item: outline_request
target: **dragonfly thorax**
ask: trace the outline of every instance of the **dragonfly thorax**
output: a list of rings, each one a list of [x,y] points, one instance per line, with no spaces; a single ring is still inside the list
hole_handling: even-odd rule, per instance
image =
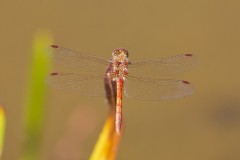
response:
[[[119,79],[120,78],[125,79],[125,77],[128,73],[127,67],[130,62],[129,63],[128,56],[128,51],[126,49],[122,49],[122,48],[120,49],[115,49],[112,54],[112,58],[110,62],[112,63],[112,73],[109,74],[109,76],[113,78],[114,81]]]

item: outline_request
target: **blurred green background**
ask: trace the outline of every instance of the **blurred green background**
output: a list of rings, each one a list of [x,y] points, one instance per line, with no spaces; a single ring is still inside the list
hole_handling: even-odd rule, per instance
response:
[[[129,49],[131,61],[148,58],[166,57],[189,52],[199,55],[199,64],[192,70],[174,77],[187,80],[194,84],[196,89],[195,93],[188,97],[169,101],[151,102],[132,100],[125,97],[123,102],[125,129],[118,156],[118,160],[153,160],[157,159],[172,160],[240,160],[240,154],[240,82],[239,70],[240,48],[240,2],[236,0],[197,0],[193,1],[185,0],[179,1],[175,0],[165,1],[154,0],[146,1],[112,1],[108,0],[78,1],[32,1],[28,0],[16,1],[8,1],[2,0],[0,7],[0,74],[0,102],[6,108],[7,122],[2,159],[7,160],[29,159],[29,155],[42,160],[84,160],[88,159],[108,112],[108,107],[104,98],[84,97],[54,89],[44,85],[40,87],[40,92],[44,91],[41,102],[43,108],[39,108],[39,103],[28,105],[28,98],[36,95],[28,91],[32,89],[38,93],[32,82],[33,73],[43,75],[47,73],[46,68],[34,68],[34,45],[36,36],[48,37],[45,43],[53,41],[57,44],[81,52],[109,58],[114,48],[123,47]],[[28,119],[26,114],[30,109],[33,117],[38,117],[42,122],[36,122],[38,133],[27,132],[29,126],[33,126],[32,119]],[[59,67],[55,67],[49,71],[55,71]],[[42,85],[44,80],[40,79]]]

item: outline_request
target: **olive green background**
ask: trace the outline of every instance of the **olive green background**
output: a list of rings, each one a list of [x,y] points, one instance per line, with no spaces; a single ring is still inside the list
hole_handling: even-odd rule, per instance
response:
[[[24,102],[31,63],[33,38],[35,34],[41,32],[50,33],[54,38],[55,43],[74,50],[103,57],[110,58],[111,52],[117,47],[123,47],[129,50],[131,61],[148,58],[157,58],[171,56],[183,53],[193,53],[198,55],[199,61],[198,65],[192,70],[174,77],[189,81],[195,85],[195,93],[189,97],[166,101],[153,102],[133,100],[124,97],[123,103],[124,121],[124,133],[118,155],[118,160],[208,160],[240,160],[240,78],[239,74],[240,62],[240,2],[236,0],[184,0],[180,1],[174,0],[164,1],[154,0],[146,1],[108,0],[50,1],[46,0],[38,1],[25,0],[19,1],[12,1],[0,0],[0,103],[6,107],[7,113],[7,126],[3,160],[17,160],[20,155],[24,140],[23,124]],[[46,114],[41,146],[39,153],[40,159],[47,160],[83,160],[88,159],[103,124],[109,108],[103,98],[85,97],[65,92],[48,87]]]

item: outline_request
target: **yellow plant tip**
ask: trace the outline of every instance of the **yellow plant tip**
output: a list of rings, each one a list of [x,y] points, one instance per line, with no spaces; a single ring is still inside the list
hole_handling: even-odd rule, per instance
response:
[[[4,141],[5,127],[6,123],[5,125],[6,121],[5,116],[5,112],[4,108],[0,105],[0,156],[1,156],[3,148]]]
[[[121,137],[121,133],[119,136],[116,132],[115,129],[115,114],[114,112],[110,112],[105,123],[101,133],[90,158],[90,160],[114,160],[116,156],[117,152],[117,151]]]
[[[53,37],[48,31],[40,30],[38,31],[34,34],[33,44],[40,46],[42,45],[46,45],[46,42],[48,45],[52,44],[53,40],[52,42],[53,38],[51,37]]]

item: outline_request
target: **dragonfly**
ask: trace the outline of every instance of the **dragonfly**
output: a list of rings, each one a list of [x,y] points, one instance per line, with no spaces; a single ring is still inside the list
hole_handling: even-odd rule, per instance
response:
[[[53,60],[70,69],[70,72],[53,72],[46,78],[49,85],[63,90],[89,96],[106,96],[110,105],[114,106],[115,110],[115,129],[116,133],[120,134],[122,127],[122,96],[124,92],[126,97],[142,100],[161,100],[172,99],[187,96],[193,93],[195,87],[189,82],[184,80],[164,79],[166,78],[160,79],[158,78],[177,74],[191,69],[197,63],[197,57],[192,54],[182,54],[171,57],[141,60],[133,62],[129,61],[129,52],[123,48],[118,48],[113,51],[110,60],[105,59],[101,57],[77,52],[57,45],[51,45],[48,49],[48,53]]]

